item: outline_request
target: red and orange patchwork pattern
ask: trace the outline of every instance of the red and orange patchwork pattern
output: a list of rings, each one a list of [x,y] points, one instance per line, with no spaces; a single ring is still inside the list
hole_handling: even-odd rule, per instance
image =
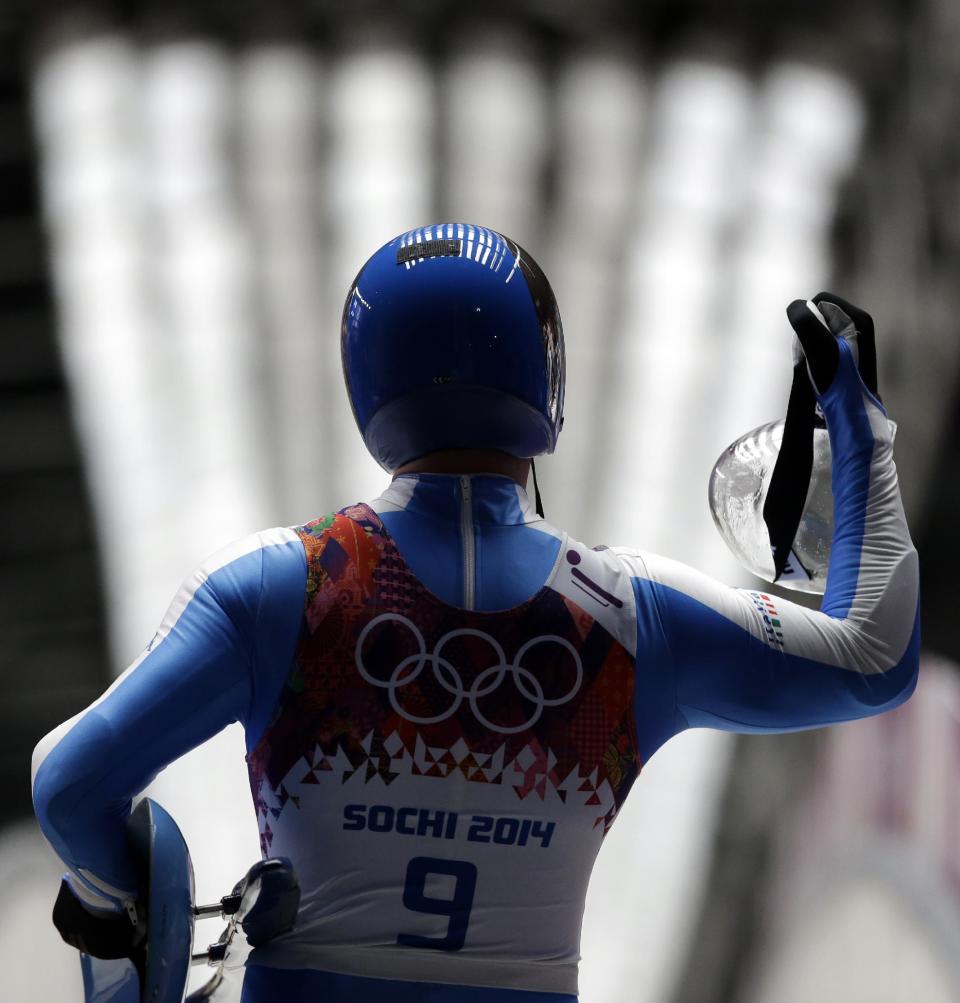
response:
[[[392,783],[400,775],[513,786],[518,798],[573,800],[597,808],[596,824],[608,829],[640,769],[634,711],[634,665],[630,655],[603,627],[574,602],[546,586],[520,606],[501,612],[469,611],[450,606],[427,591],[410,571],[379,518],[366,505],[357,505],[298,529],[306,553],[308,571],[304,630],[292,671],[274,719],[248,758],[253,792],[262,819],[277,815],[293,799],[284,785],[319,783],[322,774],[333,772],[342,784],[359,773],[365,782]]]

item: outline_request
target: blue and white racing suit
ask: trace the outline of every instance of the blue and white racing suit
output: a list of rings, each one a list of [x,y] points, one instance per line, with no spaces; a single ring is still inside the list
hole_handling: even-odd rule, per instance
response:
[[[818,612],[760,592],[729,588],[677,562],[627,548],[590,549],[536,516],[518,484],[497,475],[402,475],[370,505],[355,505],[296,529],[270,529],[225,549],[184,584],[146,651],[96,703],[40,741],[34,756],[34,801],[43,831],[67,866],[72,890],[93,908],[123,908],[137,882],[124,842],[124,823],[134,796],[167,764],[235,720],[245,725],[251,787],[265,853],[291,857],[304,892],[296,929],[252,953],[244,982],[244,1000],[532,1003],[576,1000],[581,916],[591,868],[604,837],[640,768],[665,741],[690,726],[762,733],[813,727],[878,713],[904,702],[916,683],[919,650],[918,565],[901,506],[887,418],[863,385],[843,344],[839,374],[821,400],[834,452],[835,527],[828,587]]]

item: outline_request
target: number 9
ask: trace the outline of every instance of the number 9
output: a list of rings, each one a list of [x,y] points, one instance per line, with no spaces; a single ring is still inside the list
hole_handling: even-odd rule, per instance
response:
[[[442,937],[427,937],[419,935],[400,933],[397,938],[397,943],[404,946],[450,951],[458,951],[464,946],[477,880],[477,867],[470,862],[426,857],[417,857],[410,860],[407,870],[403,895],[403,905],[409,910],[427,914],[448,917],[449,923],[446,935]],[[429,874],[450,875],[457,881],[451,899],[439,899],[426,894],[426,879]]]

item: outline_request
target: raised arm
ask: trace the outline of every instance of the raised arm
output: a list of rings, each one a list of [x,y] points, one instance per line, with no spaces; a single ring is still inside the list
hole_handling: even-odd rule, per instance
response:
[[[687,727],[707,726],[743,732],[793,730],[858,718],[890,709],[908,698],[916,682],[919,654],[919,605],[918,562],[903,512],[892,451],[892,437],[885,410],[861,380],[850,345],[843,335],[851,320],[836,306],[824,304],[836,350],[824,352],[798,303],[789,312],[810,360],[815,348],[817,364],[809,366],[831,439],[835,524],[827,586],[819,612],[766,593],[731,588],[677,562],[650,555],[617,550],[633,578],[638,620],[638,720],[643,751],[648,756],[673,734]]]

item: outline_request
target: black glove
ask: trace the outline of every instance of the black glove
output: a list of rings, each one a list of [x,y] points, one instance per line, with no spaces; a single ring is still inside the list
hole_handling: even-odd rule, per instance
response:
[[[63,878],[53,912],[53,923],[66,943],[91,956],[102,959],[130,958],[136,962],[145,942],[146,932],[145,918],[138,912],[138,923],[134,925],[128,913],[96,914],[86,909],[74,893],[66,879]]]
[[[787,315],[803,350],[817,393],[822,395],[829,389],[839,362],[838,337],[850,339],[855,332],[858,356],[858,366],[862,380],[871,393],[879,399],[878,391],[874,323],[869,314],[833,293],[821,292],[811,300],[818,308],[829,326],[829,331],[802,300],[793,301],[787,308]]]
[[[816,394],[824,395],[830,387],[837,372],[840,355],[838,337],[852,341],[855,335],[860,376],[869,391],[879,400],[874,325],[870,315],[833,293],[821,292],[812,299],[826,322],[827,327],[802,299],[794,301],[787,307],[787,316],[803,351],[803,357],[796,361],[781,446],[764,504],[763,515],[768,531],[774,564],[774,582],[784,573],[804,510],[813,462],[813,430],[818,425],[823,428],[823,417],[817,413]]]

